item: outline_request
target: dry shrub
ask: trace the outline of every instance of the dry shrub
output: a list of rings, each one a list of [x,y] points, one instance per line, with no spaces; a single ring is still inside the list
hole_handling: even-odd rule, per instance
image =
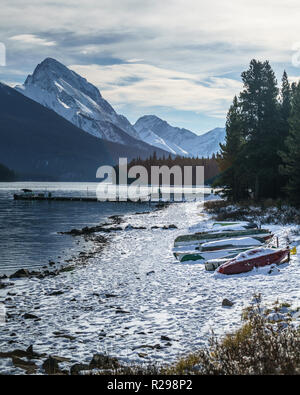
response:
[[[197,351],[179,359],[176,363],[170,366],[148,365],[132,366],[122,367],[113,371],[105,371],[101,374],[128,375],[239,375],[296,375],[300,374],[300,331],[291,325],[289,321],[275,323],[271,323],[262,312],[258,302],[255,307],[251,306],[244,311],[243,318],[245,321],[243,326],[234,333],[225,335],[222,339],[217,339],[214,335],[211,339],[208,347],[204,347]],[[285,306],[282,303],[279,307]]]
[[[213,212],[220,210],[221,208],[225,208],[227,207],[229,203],[227,201],[223,200],[214,200],[210,201],[206,201],[204,204],[204,208],[209,211],[215,211]]]
[[[275,201],[271,199],[268,199],[260,202],[246,201],[233,205],[227,201],[212,201],[205,202],[204,206],[207,212],[212,215],[214,220],[219,221],[246,221],[255,222],[263,224],[275,224],[279,225],[294,224],[300,224],[300,211],[290,206],[283,204],[281,200]]]
[[[213,338],[210,343],[210,347],[199,351],[180,360],[172,367],[167,370],[167,374],[240,375],[271,375],[275,374],[286,375],[291,375],[300,374],[300,340],[299,331],[287,323],[283,326],[278,324],[271,324],[262,316],[258,312],[254,313],[250,314],[247,322],[235,333],[226,335],[223,339],[219,340]]]

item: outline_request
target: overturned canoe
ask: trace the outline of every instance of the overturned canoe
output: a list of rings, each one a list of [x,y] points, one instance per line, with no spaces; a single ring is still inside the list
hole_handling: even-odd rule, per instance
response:
[[[265,229],[247,229],[242,230],[237,230],[239,231],[234,230],[222,232],[214,231],[206,232],[202,232],[191,234],[179,236],[175,239],[174,243],[174,247],[176,247],[201,244],[215,240],[220,240],[224,239],[229,238],[252,236],[257,236],[266,240],[270,239],[273,236],[271,232]]]
[[[246,251],[251,247],[247,247],[245,248],[239,248],[222,250],[210,251],[193,251],[189,252],[175,253],[174,256],[176,253],[176,258],[181,262],[195,261],[199,261],[199,263],[204,263],[209,260],[221,258],[227,258],[227,260],[235,257],[242,252]]]
[[[253,248],[257,247],[262,246],[266,243],[266,238],[255,236],[251,237],[250,237],[227,239],[222,239],[203,243],[199,242],[195,244],[182,245],[177,247],[173,247],[173,253],[176,258],[179,253],[189,253],[193,251],[213,251],[226,249],[243,248],[247,248],[251,247]],[[270,235],[271,238],[274,235]]]
[[[233,274],[238,274],[248,272],[255,268],[273,264],[279,264],[289,260],[290,248],[283,249],[261,248],[257,248],[259,249],[254,249],[241,253],[236,257],[228,261],[220,266],[217,270],[218,273],[230,275]]]
[[[186,256],[195,256],[195,260],[198,260],[197,257],[203,255],[204,252],[209,253],[210,251],[212,256],[218,255],[218,257],[222,255],[222,251],[226,250],[225,253],[231,250],[240,252],[246,250],[265,245],[265,241],[263,238],[255,237],[245,237],[243,238],[237,238],[221,240],[200,244],[197,246],[186,246],[174,248],[173,251],[175,258],[180,260]],[[206,257],[209,254],[205,254]]]
[[[250,247],[261,246],[265,244],[265,239],[261,237],[241,237],[239,238],[230,238],[223,240],[218,240],[205,243],[201,244],[200,251],[212,251],[233,248],[241,248]]]
[[[244,222],[229,222],[219,221],[221,222],[217,222],[213,223],[212,227],[213,229],[232,230],[255,229],[259,228],[258,227],[256,223],[248,222],[242,221]]]

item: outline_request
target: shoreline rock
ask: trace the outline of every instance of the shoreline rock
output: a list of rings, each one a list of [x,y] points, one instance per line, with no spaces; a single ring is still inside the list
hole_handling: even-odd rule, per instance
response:
[[[222,307],[231,307],[235,304],[233,302],[226,298],[224,299],[223,299],[222,303]]]

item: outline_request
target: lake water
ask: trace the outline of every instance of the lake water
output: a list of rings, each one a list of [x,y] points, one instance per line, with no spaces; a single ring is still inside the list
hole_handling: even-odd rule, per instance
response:
[[[71,256],[82,250],[82,246],[77,244],[72,236],[58,234],[58,232],[94,225],[104,222],[108,216],[120,214],[127,214],[149,210],[149,204],[104,202],[59,202],[37,201],[13,201],[13,194],[25,188],[43,192],[50,191],[57,196],[86,196],[95,197],[98,183],[63,183],[20,182],[16,183],[0,183],[0,274],[8,274],[20,268],[36,268],[44,266],[51,260],[62,263]]]

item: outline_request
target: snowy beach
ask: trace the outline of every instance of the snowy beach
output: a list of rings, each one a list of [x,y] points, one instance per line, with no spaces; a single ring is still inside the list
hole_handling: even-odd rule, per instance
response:
[[[6,324],[0,327],[0,347],[2,352],[26,348],[33,344],[35,352],[61,356],[68,359],[65,363],[66,368],[77,362],[88,363],[96,352],[118,357],[122,362],[167,363],[196,349],[207,342],[213,331],[217,335],[223,335],[240,326],[242,309],[250,305],[253,294],[261,293],[265,304],[277,301],[291,303],[295,308],[299,306],[299,283],[300,267],[298,257],[294,256],[289,264],[284,264],[270,274],[268,268],[256,269],[250,273],[232,276],[217,275],[206,271],[203,264],[191,263],[179,264],[172,255],[172,247],[176,236],[190,232],[206,230],[212,222],[204,212],[200,203],[186,203],[169,206],[163,210],[145,214],[123,216],[123,229],[129,224],[148,228],[144,230],[131,229],[113,233],[111,241],[99,255],[95,255],[86,266],[78,266],[74,271],[42,279],[35,278],[14,280],[14,286],[0,290],[0,301],[4,302],[7,314]],[[268,226],[279,238],[279,242],[284,245],[287,236],[295,226]],[[23,373],[20,369],[14,367],[9,358],[1,358],[0,363],[0,373]],[[235,304],[230,308],[222,308],[222,301],[225,297]],[[179,229],[162,229],[161,226],[175,224]],[[37,319],[24,319],[26,313],[33,314]],[[156,226],[161,228],[150,229]]]

